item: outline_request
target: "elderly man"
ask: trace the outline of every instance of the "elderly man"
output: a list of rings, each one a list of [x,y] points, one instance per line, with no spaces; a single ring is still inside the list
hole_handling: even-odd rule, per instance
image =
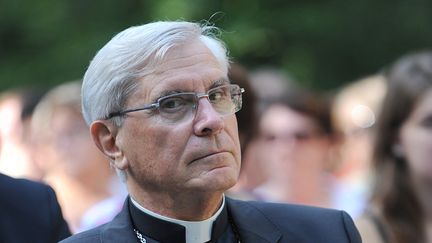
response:
[[[224,197],[224,192],[236,183],[240,167],[240,147],[235,114],[241,107],[241,95],[244,89],[230,83],[227,77],[229,64],[224,45],[214,37],[215,28],[188,22],[156,22],[127,29],[117,35],[100,50],[92,61],[85,75],[82,90],[83,112],[96,145],[110,160],[112,164],[125,181],[129,194],[123,209],[113,221],[92,230],[75,235],[64,242],[236,242],[315,242],[362,242],[350,217],[345,212],[299,206],[237,201]]]

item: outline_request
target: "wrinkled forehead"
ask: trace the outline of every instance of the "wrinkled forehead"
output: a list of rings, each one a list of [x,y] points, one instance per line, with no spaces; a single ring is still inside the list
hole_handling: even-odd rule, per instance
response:
[[[200,41],[196,40],[182,45],[176,46],[169,50],[160,64],[156,66],[152,72],[139,79],[137,89],[134,95],[138,95],[140,100],[153,101],[168,93],[177,92],[205,92],[209,89],[217,85],[228,84],[227,72],[225,68],[206,45]]]

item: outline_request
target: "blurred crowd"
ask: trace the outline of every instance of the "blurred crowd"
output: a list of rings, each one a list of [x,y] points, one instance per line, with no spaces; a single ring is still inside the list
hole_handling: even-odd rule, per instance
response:
[[[353,217],[365,242],[432,242],[432,52],[425,51],[405,55],[376,73],[367,74],[339,89],[330,91],[320,91],[301,86],[302,82],[277,68],[265,68],[249,70],[237,63],[233,63],[229,72],[230,81],[244,87],[243,108],[237,114],[242,153],[242,166],[238,183],[228,192],[229,196],[242,199],[301,204],[345,210]],[[80,93],[81,82],[77,80],[65,83],[48,90],[25,88],[3,91],[0,95],[0,172],[11,176],[45,182],[55,190],[65,218],[72,232],[76,233],[96,226],[110,220],[119,212],[127,193],[124,186],[107,160],[94,144],[81,114]]]
[[[70,230],[74,233],[88,229],[109,221],[120,211],[127,193],[125,187],[113,172],[104,156],[94,144],[81,113],[81,81],[72,81],[60,85],[49,90],[43,91],[32,89],[17,89],[4,92],[0,97],[0,116],[4,118],[1,122],[0,128],[1,138],[0,169],[2,173],[15,177],[20,177],[45,182],[55,190],[65,218],[68,223]]]

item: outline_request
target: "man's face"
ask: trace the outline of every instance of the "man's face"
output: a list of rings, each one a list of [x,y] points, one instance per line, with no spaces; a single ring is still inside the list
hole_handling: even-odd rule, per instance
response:
[[[240,148],[235,115],[222,116],[217,113],[206,98],[200,98],[194,116],[178,122],[168,123],[163,120],[157,110],[152,111],[148,110],[129,113],[126,118],[116,137],[116,143],[122,152],[123,160],[127,161],[128,185],[138,186],[148,193],[209,192],[225,191],[236,183],[240,167]],[[168,53],[163,64],[159,65],[154,73],[142,79],[139,88],[128,100],[125,108],[132,108],[141,107],[145,104],[153,103],[159,98],[168,94],[180,92],[194,92],[203,93],[220,84],[216,81],[227,82],[227,74],[207,48],[199,40],[173,49]]]

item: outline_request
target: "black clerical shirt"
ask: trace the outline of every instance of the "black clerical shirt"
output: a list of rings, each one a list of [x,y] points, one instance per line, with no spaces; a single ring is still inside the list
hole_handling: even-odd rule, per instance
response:
[[[139,209],[131,202],[129,204],[129,209],[133,225],[143,236],[148,243],[156,242],[167,243],[186,243],[186,230],[184,226],[157,218],[145,213]],[[228,210],[226,204],[225,204],[221,212],[213,224],[212,228],[211,239],[209,242],[216,243],[238,242],[235,235],[232,227],[235,227],[234,222],[230,223]]]

